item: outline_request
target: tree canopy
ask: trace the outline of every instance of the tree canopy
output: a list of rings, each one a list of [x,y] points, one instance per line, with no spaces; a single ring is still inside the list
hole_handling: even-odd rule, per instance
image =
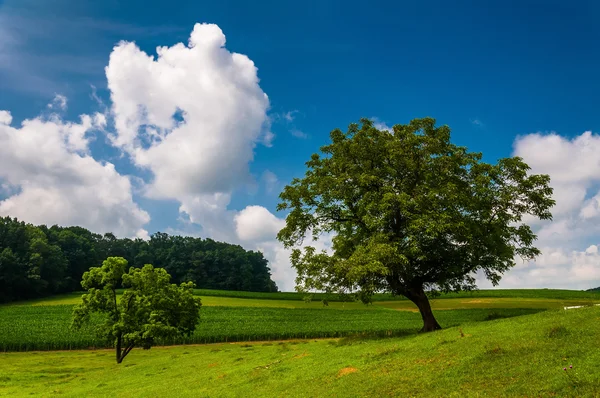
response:
[[[104,318],[97,328],[98,335],[115,344],[117,364],[121,362],[134,347],[151,348],[156,340],[191,334],[195,329],[200,317],[201,300],[193,295],[194,284],[190,282],[183,283],[179,286],[170,283],[170,275],[163,269],[147,264],[140,268],[131,267],[126,274],[127,260],[121,257],[110,257],[103,262],[102,267],[93,267],[83,275],[82,285],[89,293],[82,295],[82,303],[74,307],[72,327],[79,328],[88,322],[92,314],[98,313]],[[122,296],[118,297],[116,289],[121,285],[126,288]]]
[[[116,256],[125,258],[131,266],[139,268],[148,263],[164,269],[171,275],[174,282],[193,281],[198,288],[266,292],[277,292],[277,286],[272,280],[267,261],[261,252],[243,250],[240,246],[204,239],[169,235],[160,232],[151,236],[150,240],[118,238],[111,233],[100,235],[81,227],[36,226],[8,217],[0,217],[0,302],[39,297],[51,294],[81,290],[80,283],[83,273],[93,266],[99,266],[106,257]]]
[[[436,127],[434,118],[414,119],[408,125],[394,125],[392,131],[378,130],[368,118],[350,125],[347,132],[336,129],[330,133],[331,143],[320,148],[322,154],[313,154],[307,165],[308,170],[303,178],[296,178],[281,192],[278,210],[290,210],[284,227],[277,236],[287,248],[294,247],[291,256],[292,266],[297,270],[297,290],[319,290],[355,293],[366,303],[374,292],[386,291],[405,296],[418,306],[424,321],[423,332],[440,328],[431,310],[426,292],[469,290],[476,288],[474,274],[479,271],[496,286],[503,273],[515,265],[515,255],[530,260],[541,253],[533,244],[536,237],[529,226],[523,222],[523,216],[528,214],[544,220],[551,219],[550,209],[554,204],[549,175],[530,175],[528,165],[519,157],[502,158],[495,164],[483,163],[481,153],[468,152],[467,148],[451,144],[449,126]],[[301,250],[298,246],[309,235],[315,239],[324,233],[333,233],[333,253],[318,252],[310,245]]]

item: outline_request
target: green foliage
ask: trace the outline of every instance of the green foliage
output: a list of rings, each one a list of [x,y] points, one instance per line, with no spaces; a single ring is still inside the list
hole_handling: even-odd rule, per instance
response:
[[[100,266],[103,259],[116,256],[125,258],[131,266],[139,268],[148,263],[167,270],[174,283],[193,281],[199,288],[275,292],[278,288],[272,280],[267,261],[260,252],[248,251],[239,246],[191,237],[172,236],[162,233],[153,234],[149,241],[138,239],[119,239],[110,233],[103,235],[95,234],[82,227],[35,226],[7,217],[0,217],[0,303],[46,296],[52,294],[79,290],[82,274],[91,267]]]
[[[97,313],[101,315],[103,321],[96,325],[96,333],[102,339],[115,345],[117,364],[135,347],[149,348],[155,344],[156,339],[167,339],[182,335],[191,335],[196,327],[199,319],[200,299],[193,295],[194,284],[191,282],[183,283],[179,286],[170,283],[170,276],[164,269],[156,268],[149,264],[144,265],[141,269],[132,267],[125,273],[128,261],[120,257],[109,257],[101,267],[93,267],[83,275],[82,286],[89,291],[81,297],[84,302],[74,307],[72,326],[77,329],[90,322],[92,314]],[[119,300],[117,298],[117,287],[121,285],[126,288]]]
[[[528,175],[529,166],[517,157],[500,159],[496,165],[481,162],[482,155],[450,143],[450,129],[446,126],[436,127],[434,118],[412,120],[409,125],[395,125],[392,132],[377,130],[371,121],[362,118],[361,125],[351,123],[346,134],[338,129],[331,132],[331,144],[321,147],[322,155],[314,154],[307,163],[308,169],[303,179],[296,178],[283,190],[278,210],[290,210],[285,227],[278,233],[278,239],[288,247],[294,247],[290,261],[298,273],[297,282],[299,291],[321,290],[344,293],[357,292],[362,301],[369,302],[374,293],[384,291],[406,296],[418,306],[423,316],[425,331],[439,328],[431,312],[425,291],[457,291],[475,289],[474,273],[480,271],[496,286],[503,272],[514,266],[514,256],[530,259],[541,253],[532,245],[536,237],[530,227],[522,222],[523,216],[529,214],[544,220],[551,219],[550,208],[554,205],[549,175]],[[317,252],[314,247],[296,248],[308,236],[317,237],[323,233],[333,233],[333,253]]]

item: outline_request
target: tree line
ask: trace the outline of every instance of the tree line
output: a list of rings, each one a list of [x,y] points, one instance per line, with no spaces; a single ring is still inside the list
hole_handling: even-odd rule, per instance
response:
[[[0,302],[4,302],[27,299],[80,290],[83,273],[93,267],[100,266],[107,257],[123,257],[133,267],[140,268],[147,264],[152,264],[158,268],[163,268],[171,275],[173,283],[194,282],[197,288],[267,292],[277,292],[277,287],[271,276],[268,262],[260,252],[244,250],[241,246],[200,238],[176,236],[158,232],[147,241],[141,239],[117,238],[113,233],[98,234],[77,226],[66,227],[29,224],[11,217],[0,217]]]

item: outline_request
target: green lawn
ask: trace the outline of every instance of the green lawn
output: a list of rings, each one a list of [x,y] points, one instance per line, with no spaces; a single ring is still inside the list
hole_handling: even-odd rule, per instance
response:
[[[120,366],[115,363],[113,352],[109,350],[13,353],[0,354],[0,395],[14,397],[35,396],[198,397],[406,397],[414,396],[443,397],[597,397],[600,390],[600,349],[600,306],[566,311],[549,311],[507,319],[465,324],[433,333],[396,338],[366,339],[317,340],[257,343],[218,344],[199,346],[155,347],[148,351],[135,349]]]

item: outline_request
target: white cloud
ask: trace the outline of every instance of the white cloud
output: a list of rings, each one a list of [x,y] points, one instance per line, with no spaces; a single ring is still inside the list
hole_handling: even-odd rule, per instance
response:
[[[305,133],[297,129],[293,129],[291,130],[290,131],[291,135],[297,138],[305,139],[309,136]]]
[[[11,115],[6,111],[0,111],[0,178],[5,186],[10,187],[9,196],[0,202],[0,215],[8,215],[36,224],[80,225],[96,232],[113,232],[120,236],[143,236],[148,234],[142,227],[149,221],[149,215],[133,202],[129,178],[120,175],[110,163],[100,164],[88,154],[89,131],[102,126],[97,124],[100,119],[82,115],[79,123],[64,122],[54,114],[48,119],[37,118],[25,120],[19,128],[10,127]]]
[[[9,111],[1,110],[0,111],[0,124],[9,125],[12,123],[12,116],[10,112]]]
[[[279,184],[279,180],[275,173],[274,173],[269,170],[265,170],[263,173],[261,178],[265,186],[265,188],[266,192],[270,194],[275,192],[277,189]]]
[[[300,112],[297,110],[292,110],[294,111],[289,111],[283,114],[282,117],[285,121],[290,122],[294,121],[295,117],[296,114]]]
[[[295,283],[296,272],[290,267],[290,261],[291,249],[286,249],[276,238],[277,233],[285,226],[285,220],[274,215],[265,208],[261,206],[248,206],[234,217],[236,228],[236,234],[244,246],[261,251],[269,261],[269,265],[272,271],[273,278],[277,283],[280,290],[287,291],[294,291]],[[329,253],[332,253],[332,234],[323,234],[317,241],[313,241],[310,237],[305,239],[301,247],[311,246],[315,247],[317,251],[325,250]]]
[[[202,235],[210,237],[216,240],[232,243],[237,243],[236,238],[234,221],[235,211],[227,209],[232,195],[218,192],[217,193],[196,195],[190,195],[179,199],[181,203],[179,210],[182,214],[187,215],[190,223],[199,224],[202,228]]]
[[[296,119],[298,114],[301,112],[297,110],[292,110],[294,111],[290,111],[283,113],[275,114],[273,118],[274,122],[282,122],[292,136],[301,139],[308,139],[308,134],[304,132],[297,128],[294,122]]]
[[[249,180],[248,164],[253,158],[253,149],[257,142],[264,140],[269,100],[258,84],[257,69],[252,61],[244,55],[229,52],[225,47],[225,36],[217,25],[195,24],[187,46],[181,43],[172,46],[157,48],[158,57],[149,56],[132,43],[123,42],[114,48],[106,71],[112,102],[112,111],[115,119],[116,133],[112,138],[113,144],[129,154],[137,166],[148,168],[155,176],[148,188],[148,195],[155,198],[170,198],[182,201],[190,196],[219,193],[227,194],[240,184]],[[178,113],[182,119],[173,118]]]
[[[549,174],[554,192],[553,196],[557,203],[552,210],[553,220],[541,222],[526,218],[539,238],[534,244],[543,252],[536,260],[524,263],[518,259],[516,268],[508,272],[500,283],[500,287],[555,287],[584,289],[600,286],[600,258],[596,246],[600,241],[600,136],[588,131],[570,140],[555,133],[545,134],[537,133],[516,138],[514,145],[514,155],[523,157],[524,161],[532,168],[531,173]],[[481,286],[488,286],[483,281]]]
[[[244,241],[262,241],[273,238],[285,225],[285,220],[279,219],[265,208],[261,206],[248,206],[236,215],[234,219],[236,226],[237,237]]]
[[[373,126],[377,129],[381,131],[385,131],[392,132],[392,128],[389,126],[384,122],[375,117],[371,118],[371,119],[373,122]]]
[[[294,291],[295,285],[296,272],[290,267],[290,261],[291,249],[284,248],[282,244],[274,239],[256,243],[254,248],[261,251],[269,261],[269,265],[271,269],[273,278],[281,291]],[[332,234],[325,234],[315,241],[310,238],[305,239],[301,247],[312,246],[319,252],[323,250],[330,254],[332,253]]]
[[[67,110],[67,98],[63,95],[59,94],[55,94],[55,96],[51,103],[50,103],[46,106],[50,109],[57,109],[63,111]]]

